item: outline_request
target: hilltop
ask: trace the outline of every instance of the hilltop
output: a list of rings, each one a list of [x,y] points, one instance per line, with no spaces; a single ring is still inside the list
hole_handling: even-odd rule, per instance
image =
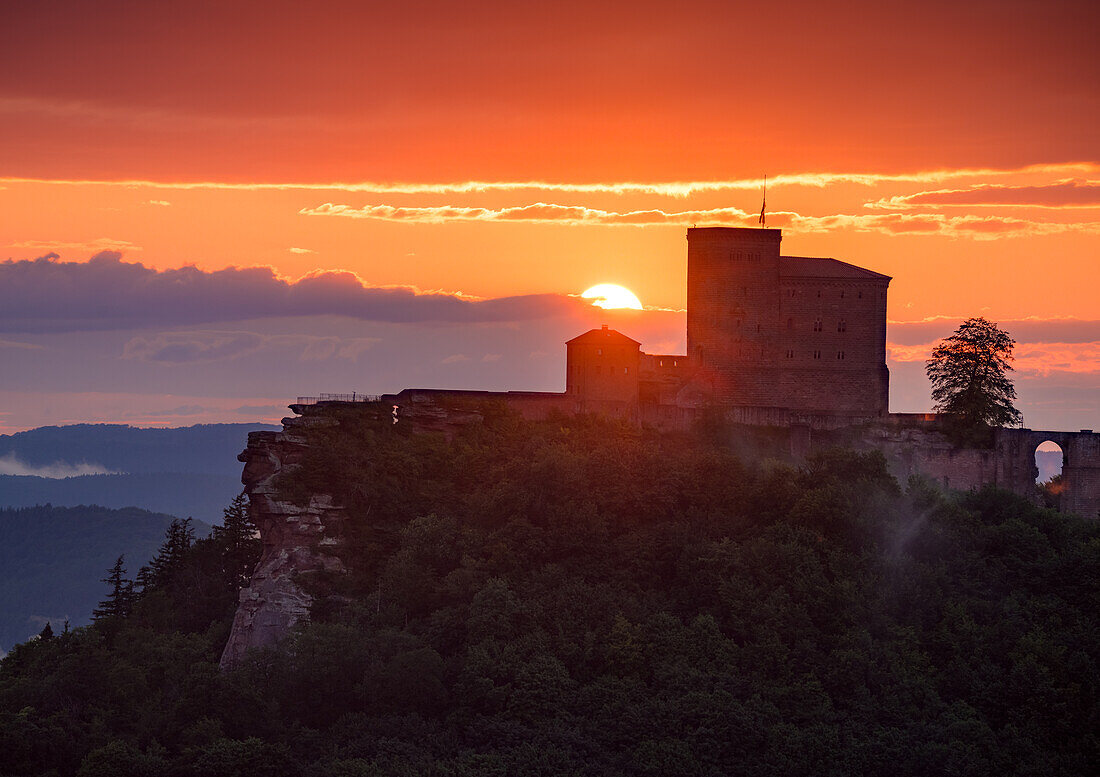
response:
[[[179,773],[201,775],[531,775],[1080,774],[1099,758],[1100,525],[1044,509],[1002,491],[947,492],[917,476],[899,485],[880,453],[832,449],[793,463],[762,432],[754,440],[715,419],[682,433],[659,432],[582,416],[527,422],[501,407],[482,406],[435,430],[391,421],[385,408],[334,409],[285,435],[255,434],[250,446],[278,445],[295,466],[245,476],[267,489],[253,494],[312,517],[310,555],[289,553],[282,571],[295,577],[306,614],[282,641],[242,654],[226,672],[215,668],[234,612],[226,597],[194,599],[176,581],[209,581],[211,545],[172,573],[156,611],[138,608],[130,618],[21,646],[0,670],[0,743],[11,774]],[[299,527],[260,524],[269,557]]]

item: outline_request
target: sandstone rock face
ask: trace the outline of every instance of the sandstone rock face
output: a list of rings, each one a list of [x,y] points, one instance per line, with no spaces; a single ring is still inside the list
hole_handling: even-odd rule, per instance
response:
[[[238,457],[245,465],[242,477],[252,518],[259,530],[262,541],[262,554],[248,587],[240,592],[240,599],[228,642],[221,658],[222,668],[232,665],[249,649],[271,645],[282,637],[298,622],[308,619],[312,598],[302,585],[302,576],[317,572],[342,573],[346,571],[335,549],[339,546],[341,529],[346,522],[346,513],[327,495],[313,495],[305,506],[279,500],[275,482],[278,475],[298,467],[306,450],[306,441],[299,431],[306,425],[329,422],[322,417],[285,418],[283,432],[256,432],[249,435],[247,449]]]

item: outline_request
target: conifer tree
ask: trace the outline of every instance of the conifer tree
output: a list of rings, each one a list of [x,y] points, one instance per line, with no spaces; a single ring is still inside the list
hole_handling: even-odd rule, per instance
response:
[[[47,622],[44,627],[41,631],[38,636],[40,640],[47,640],[52,639],[54,635],[51,623]]]
[[[120,555],[106,577],[100,581],[110,585],[110,593],[93,611],[93,620],[98,621],[113,617],[126,618],[130,613],[133,596],[133,582],[125,578],[124,556]]]
[[[247,500],[243,493],[237,495],[229,506],[223,510],[223,525],[213,527],[212,538],[217,545],[222,557],[223,571],[227,585],[235,594],[249,583],[250,578],[259,556],[260,544],[255,524],[250,519]]]
[[[165,539],[149,566],[150,570],[143,581],[146,587],[164,587],[171,579],[174,573],[182,567],[186,556],[194,541],[194,531],[191,517],[184,519],[174,519],[166,531]]]

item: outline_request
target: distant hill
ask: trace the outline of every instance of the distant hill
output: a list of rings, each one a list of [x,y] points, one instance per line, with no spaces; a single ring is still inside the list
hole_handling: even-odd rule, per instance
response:
[[[0,459],[14,454],[17,460],[33,467],[47,467],[58,462],[96,464],[105,471],[136,474],[147,473],[170,473],[223,474],[239,473],[240,465],[235,458],[245,446],[248,432],[259,430],[278,431],[281,427],[264,424],[213,424],[161,429],[140,428],[114,424],[77,424],[79,425],[42,427],[10,435],[0,435]]]
[[[119,554],[125,554],[127,570],[132,575],[155,555],[173,516],[134,508],[114,510],[96,506],[73,507],[36,507],[20,509],[0,509],[0,652],[40,631],[48,619],[58,632],[67,618],[72,626],[88,624],[92,610],[104,596],[106,588],[100,581]],[[196,522],[196,536],[203,536],[211,530],[209,524]]]
[[[177,473],[150,473],[117,475],[92,475],[60,479],[25,476],[0,476],[0,505],[7,507],[26,507],[49,504],[64,506],[95,504],[110,508],[140,507],[144,509],[181,517],[190,517],[210,523],[220,521],[223,509],[242,489],[239,475],[224,475]]]
[[[44,427],[10,435],[0,435],[0,507],[22,507],[44,504],[67,506],[94,504],[112,508],[135,507],[210,522],[221,521],[221,511],[241,489],[240,474],[242,465],[235,458],[246,445],[248,432],[281,428],[263,424],[217,424],[165,429],[145,429],[122,425],[84,424]]]

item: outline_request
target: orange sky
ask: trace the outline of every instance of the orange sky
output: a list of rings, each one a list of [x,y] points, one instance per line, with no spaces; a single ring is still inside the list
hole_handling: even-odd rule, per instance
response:
[[[1060,423],[1098,426],[1097,405],[1074,398],[1100,386],[1100,338],[1089,334],[1100,315],[1100,147],[1100,61],[1094,49],[1100,13],[1087,2],[862,3],[369,3],[7,3],[0,16],[0,257],[20,261],[56,253],[61,261],[82,262],[104,249],[155,270],[268,266],[289,282],[318,271],[351,271],[363,286],[405,286],[486,297],[575,294],[597,282],[621,282],[652,307],[679,309],[684,305],[684,228],[693,224],[753,225],[760,206],[759,178],[769,175],[769,226],[783,227],[785,253],[833,256],[892,275],[889,316],[896,323],[984,314],[995,320],[1052,322],[1029,335],[1029,370],[1046,381],[1032,401]],[[13,366],[36,348],[71,355],[80,327],[50,346],[27,337],[23,323],[0,330],[0,359]],[[86,369],[111,375],[126,343],[159,326],[144,318],[125,338],[80,346],[103,357]],[[104,378],[81,390],[64,415],[110,420],[112,411],[87,398],[124,391]],[[678,323],[659,317],[634,324],[646,348],[674,346],[683,338]],[[41,384],[0,374],[0,396],[64,390],[44,365]],[[223,383],[211,393],[209,421],[236,406],[261,393]],[[421,381],[470,384],[489,375],[395,372],[386,390]],[[927,394],[918,377],[896,385],[895,409],[918,409]],[[59,416],[30,405],[0,420],[0,428],[22,428]],[[898,331],[892,355],[901,376],[924,355]],[[155,377],[134,375],[149,403],[168,393]],[[554,372],[508,372],[502,364],[498,382],[513,374],[541,389]],[[1065,318],[1080,323],[1074,334],[1043,334]],[[407,329],[385,337],[424,347]],[[533,340],[551,333],[512,321]],[[348,324],[340,337],[377,337]],[[165,319],[159,331],[199,324]],[[208,329],[221,323],[213,311],[200,322]]]

